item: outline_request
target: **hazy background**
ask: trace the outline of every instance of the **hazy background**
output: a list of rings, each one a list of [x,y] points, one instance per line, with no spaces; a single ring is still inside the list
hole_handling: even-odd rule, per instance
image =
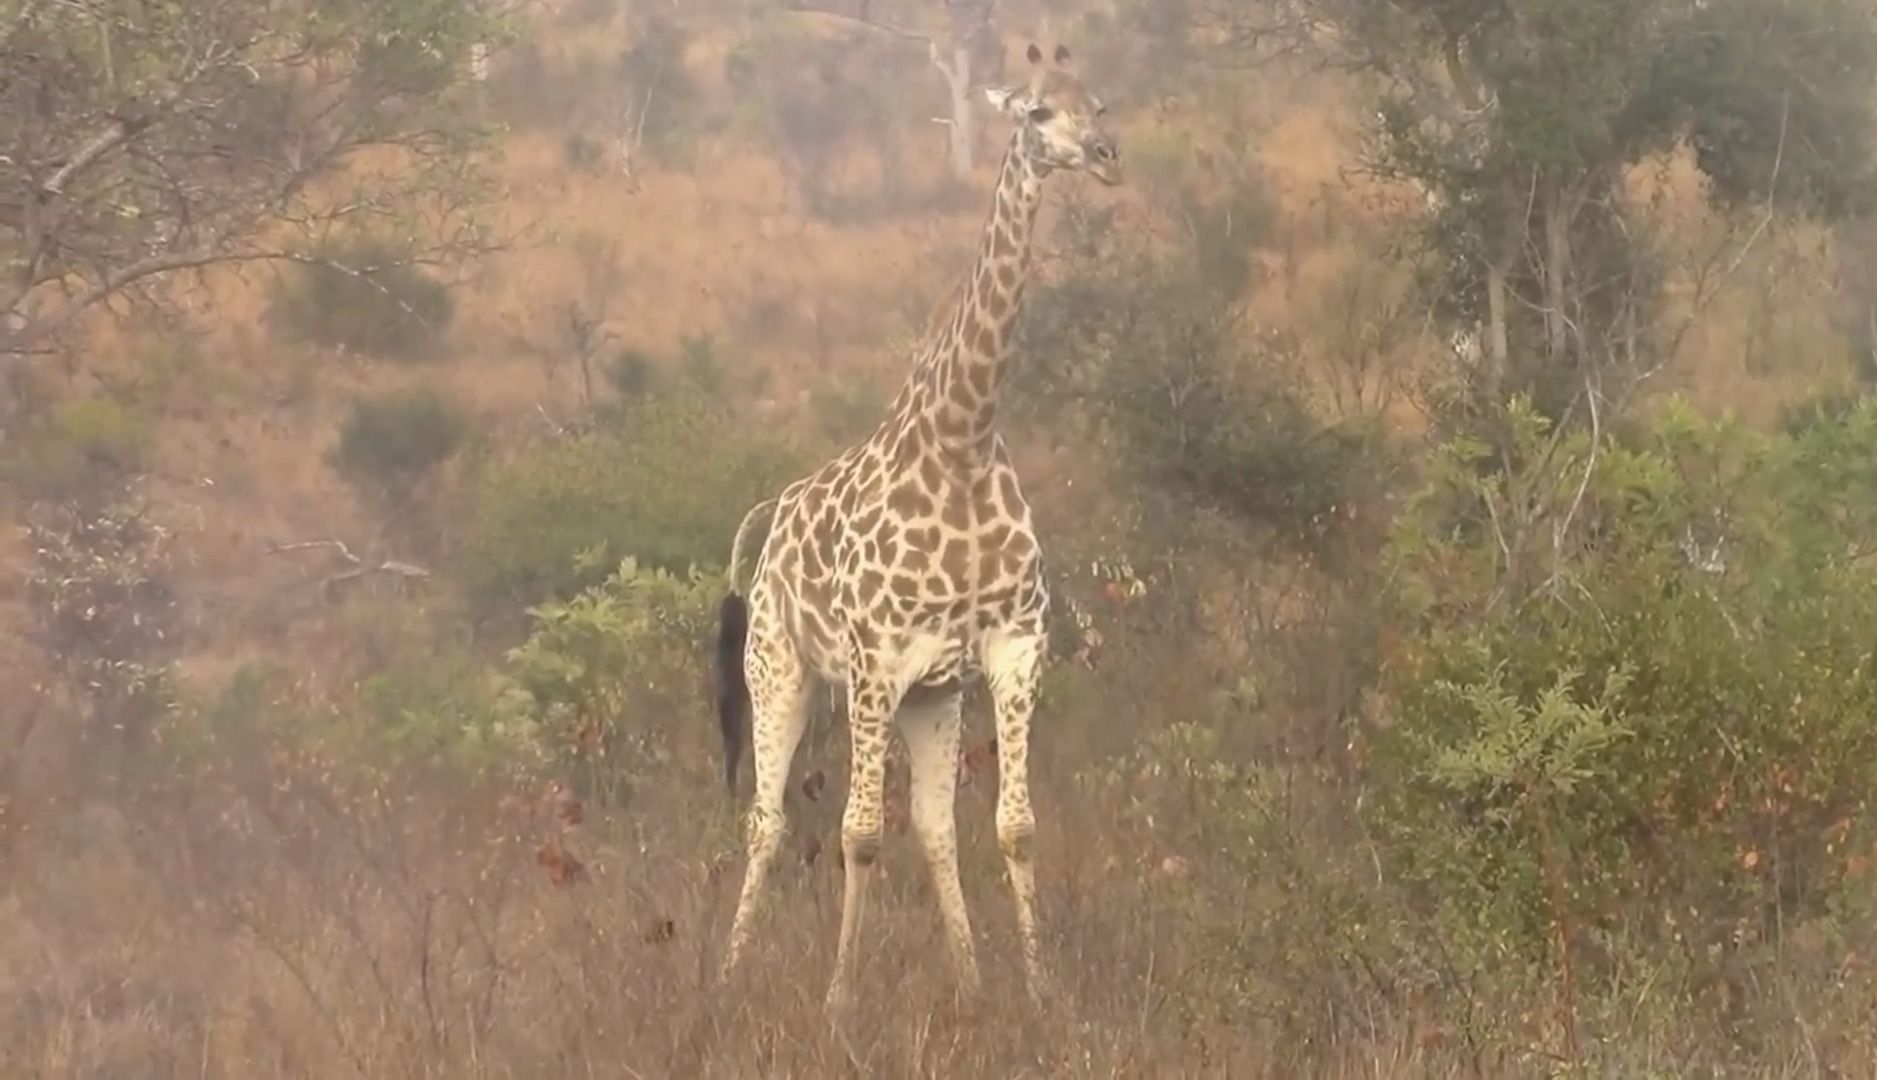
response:
[[[12,1076],[497,1076],[1844,1075],[1877,1060],[1877,558],[1877,14],[1854,0],[951,0],[511,0],[0,0],[0,1052]],[[722,791],[704,664],[731,534],[746,508],[870,431],[908,370],[915,337],[972,255],[1008,130],[979,91],[1026,78],[1027,42],[1062,43],[1111,111],[1129,183],[1051,180],[1004,423],[1049,555],[1058,626],[1033,757],[1043,921],[1059,999],[1025,1011],[992,821],[996,768],[976,752],[958,802],[966,889],[987,962],[987,1004],[960,1012],[895,763],[886,869],[864,938],[856,1062],[828,1037],[820,1009],[838,920],[845,729],[825,707],[797,760],[790,855],[746,969],[725,989],[709,979],[743,872],[735,812]],[[986,702],[971,699],[966,746],[990,739]]]

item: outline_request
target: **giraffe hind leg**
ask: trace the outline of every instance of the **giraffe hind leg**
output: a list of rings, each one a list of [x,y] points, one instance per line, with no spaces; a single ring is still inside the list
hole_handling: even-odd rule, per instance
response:
[[[898,724],[907,744],[911,777],[911,817],[928,862],[934,890],[948,934],[961,993],[974,998],[979,990],[979,972],[967,909],[959,877],[954,805],[961,720],[961,694],[955,689],[926,699],[910,698],[901,705]]]
[[[1028,784],[1028,757],[1030,729],[1038,693],[1045,643],[1040,631],[995,634],[985,645],[985,668],[995,707],[999,759],[996,828],[999,845],[1005,857],[1015,907],[1027,984],[1032,998],[1040,1000],[1046,992],[1037,927],[1035,878],[1031,847],[1035,821]]]
[[[841,925],[834,971],[827,996],[827,1007],[837,1018],[851,1011],[857,940],[865,917],[870,884],[875,873],[883,830],[883,792],[885,760],[891,722],[899,698],[890,681],[873,672],[852,671],[848,685],[851,762],[847,800],[843,815],[842,840],[846,875]]]
[[[744,663],[750,689],[755,790],[747,821],[748,855],[745,877],[722,964],[722,974],[727,977],[735,968],[750,937],[752,923],[757,914],[787,826],[784,799],[792,760],[805,728],[812,680],[792,641],[772,627],[764,628],[759,618]]]

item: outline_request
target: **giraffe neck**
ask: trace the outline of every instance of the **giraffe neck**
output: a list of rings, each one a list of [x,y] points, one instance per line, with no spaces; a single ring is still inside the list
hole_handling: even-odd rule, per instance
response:
[[[937,327],[932,349],[913,376],[910,399],[947,455],[966,463],[984,459],[990,452],[999,394],[1008,371],[1011,340],[1030,268],[1035,219],[1041,200],[1045,169],[1037,164],[1028,141],[1036,136],[1026,127],[1020,127],[1010,141],[972,271],[961,287],[953,310]]]

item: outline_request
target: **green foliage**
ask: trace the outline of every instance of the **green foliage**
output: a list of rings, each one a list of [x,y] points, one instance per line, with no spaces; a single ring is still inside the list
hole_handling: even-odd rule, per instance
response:
[[[62,403],[40,422],[30,425],[0,459],[0,474],[31,498],[52,501],[87,498],[108,491],[140,468],[151,437],[149,420],[140,410],[128,408],[111,397],[93,397]]]
[[[1483,446],[1446,445],[1424,493],[1405,513],[1393,545],[1394,620],[1408,635],[1390,659],[1395,722],[1375,735],[1378,785],[1372,826],[1387,838],[1393,864],[1438,911],[1445,939],[1473,972],[1551,969],[1562,934],[1590,988],[1609,987],[1616,957],[1692,963],[1696,973],[1730,977],[1774,955],[1781,923],[1829,917],[1877,832],[1869,791],[1877,778],[1877,570],[1864,555],[1877,547],[1877,503],[1847,494],[1877,490],[1877,407],[1865,403],[1789,434],[1762,436],[1672,407],[1635,446],[1558,433],[1527,407],[1514,408],[1509,468],[1486,468]],[[1579,672],[1599,690],[1576,691]]]
[[[1877,14],[1859,0],[1823,0],[1797,5],[1770,0],[1734,0],[1695,6],[1688,22],[1654,58],[1646,91],[1632,107],[1635,121],[1685,133],[1717,197],[1731,205],[1757,204],[1775,195],[1782,202],[1834,220],[1868,209],[1877,179],[1877,137],[1872,136],[1873,101],[1877,96]]]
[[[644,569],[628,557],[607,579],[564,602],[548,602],[530,610],[534,628],[527,641],[509,652],[506,699],[517,730],[527,730],[538,753],[560,773],[571,776],[577,790],[604,803],[622,800],[632,774],[680,768],[666,744],[670,726],[658,720],[697,712],[704,678],[702,641],[706,639],[720,589],[714,576],[692,574],[682,578],[656,569]],[[704,771],[708,761],[692,763]]]
[[[448,651],[436,655],[405,657],[365,679],[358,689],[367,753],[409,762],[445,762],[469,771],[525,772],[540,763],[534,728],[521,708],[504,690],[506,684],[500,675],[490,675],[481,659]]]
[[[628,403],[606,429],[544,445],[488,469],[477,481],[463,554],[463,572],[473,596],[483,603],[533,603],[548,597],[565,597],[600,579],[620,558],[632,557],[645,566],[677,573],[725,553],[743,513],[793,473],[789,456],[769,439],[737,429],[722,409],[695,391],[683,390]]]
[[[435,95],[454,84],[466,67],[471,44],[497,39],[503,27],[498,17],[480,4],[449,0],[371,0],[361,3],[354,0],[316,0],[315,26],[330,19],[356,33],[357,65],[361,84],[380,97]]]
[[[278,332],[288,340],[392,359],[418,359],[433,355],[454,314],[454,301],[448,288],[418,268],[401,262],[402,254],[392,246],[372,241],[354,244],[327,245],[311,253],[310,261],[297,265],[275,282],[268,315]]]
[[[607,382],[620,397],[627,400],[640,398],[652,390],[656,379],[656,371],[652,358],[642,350],[624,347],[604,369],[603,373]]]
[[[1718,201],[1837,218],[1856,210],[1877,177],[1877,15],[1853,0],[1794,5],[1778,0],[1732,0],[1694,5],[1680,0],[1595,0],[1563,6],[1544,0],[1423,0],[1387,5],[1350,5],[1322,0],[1315,4],[1340,25],[1339,46],[1390,72],[1369,165],[1382,175],[1409,181],[1438,198],[1424,237],[1428,294],[1441,313],[1467,329],[1489,323],[1493,280],[1504,282],[1498,306],[1509,348],[1481,375],[1486,393],[1529,392],[1546,414],[1560,417],[1579,394],[1587,370],[1657,361],[1675,338],[1651,331],[1663,276],[1649,249],[1647,209],[1624,205],[1624,168],[1684,142],[1691,145]]]
[[[563,136],[562,151],[563,160],[567,169],[573,172],[593,174],[599,172],[605,153],[603,145],[596,139],[582,132],[569,132]]]
[[[328,455],[328,463],[359,488],[394,505],[405,501],[424,477],[458,451],[470,431],[470,420],[456,407],[433,391],[417,390],[356,402],[342,423],[338,442]]]
[[[1294,540],[1317,536],[1332,524],[1376,450],[1370,435],[1357,429],[1327,425],[1317,418],[1272,356],[1246,344],[1239,312],[1221,293],[1239,279],[1238,271],[1225,271],[1225,282],[1201,277],[1197,268],[1112,259],[1035,291],[1019,333],[1026,361],[1015,384],[1020,407],[1052,412],[1079,406],[1120,439],[1125,466],[1145,491],[1167,494]]]
[[[484,196],[481,130],[462,113],[470,43],[501,38],[502,21],[483,0],[201,0],[178,2],[25,5],[0,40],[0,189],[26,191],[58,179],[40,195],[59,204],[49,217],[0,213],[0,267],[34,299],[19,308],[34,315],[25,336],[58,337],[83,307],[113,299],[160,304],[166,291],[149,287],[169,274],[276,251],[286,235],[304,243],[364,218],[388,224],[430,257],[478,250],[485,241],[470,221]],[[321,299],[348,308],[353,295],[336,286],[296,311],[303,327],[319,325]]]

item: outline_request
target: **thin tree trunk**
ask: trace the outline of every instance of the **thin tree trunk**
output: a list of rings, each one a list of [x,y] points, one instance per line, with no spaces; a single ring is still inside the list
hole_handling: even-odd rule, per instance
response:
[[[1564,363],[1570,351],[1570,321],[1567,313],[1568,277],[1570,272],[1569,197],[1561,181],[1548,177],[1544,184],[1542,207],[1543,229],[1545,243],[1544,268],[1545,319],[1549,362],[1555,366]]]
[[[1510,271],[1521,245],[1523,230],[1523,216],[1516,186],[1509,178],[1502,186],[1501,196],[1505,203],[1502,215],[1502,233],[1497,239],[1496,249],[1489,257],[1486,273],[1488,316],[1486,348],[1490,388],[1496,400],[1508,390],[1520,388],[1510,351],[1509,330],[1509,281]]]
[[[971,97],[973,68],[971,52],[967,47],[961,46],[954,49],[952,61],[948,67],[942,68],[947,79],[951,98],[950,136],[951,162],[954,174],[960,179],[967,179],[971,176],[975,163],[976,131],[974,104]]]

